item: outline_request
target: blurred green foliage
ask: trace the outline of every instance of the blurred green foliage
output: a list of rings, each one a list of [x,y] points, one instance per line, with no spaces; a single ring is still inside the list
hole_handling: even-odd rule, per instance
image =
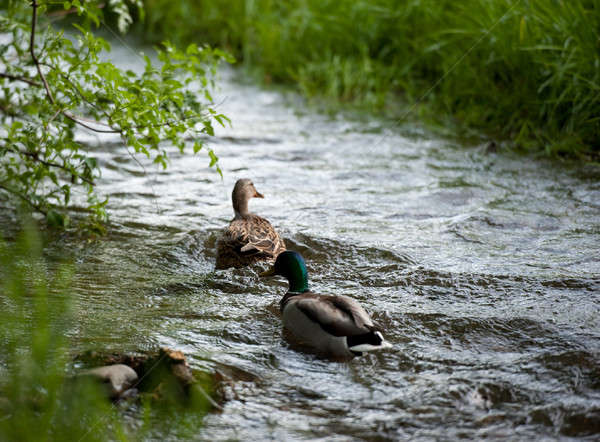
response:
[[[87,382],[78,382],[75,389],[67,369],[70,361],[68,336],[73,330],[74,325],[71,299],[67,288],[72,270],[72,266],[60,265],[53,269],[41,255],[41,237],[31,228],[27,228],[12,245],[0,241],[0,440],[20,441],[47,440],[105,440],[109,438],[122,439],[122,428],[115,410],[95,383]]]
[[[75,360],[72,349],[78,334],[86,325],[77,321],[77,306],[69,288],[74,269],[71,264],[53,263],[43,256],[43,240],[31,221],[16,240],[9,243],[0,240],[0,441],[82,441],[164,439],[168,437],[189,438],[196,435],[202,424],[202,418],[212,407],[213,402],[206,395],[212,394],[213,380],[211,373],[194,372],[195,381],[183,388],[171,374],[167,365],[158,363],[148,357],[144,374],[140,377],[139,396],[117,403],[110,402],[103,385],[86,376],[80,377],[76,374],[83,369],[106,364],[106,360],[90,361]]]
[[[324,97],[365,105],[373,109],[395,108],[394,103],[427,102],[423,114],[443,121],[448,115],[461,127],[483,131],[493,137],[512,140],[517,146],[530,150],[543,150],[550,154],[598,155],[600,147],[600,0],[368,0],[289,0],[285,1],[263,0],[143,0],[146,7],[145,36],[151,39],[160,39],[167,35],[180,42],[203,41],[226,48],[247,65],[261,69],[265,80],[291,83],[308,96]],[[406,107],[395,114],[403,115]]]

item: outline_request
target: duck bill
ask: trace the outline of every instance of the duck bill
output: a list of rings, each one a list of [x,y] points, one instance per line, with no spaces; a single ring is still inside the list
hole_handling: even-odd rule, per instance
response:
[[[260,193],[257,191],[255,191],[254,197],[259,198],[264,198],[264,196]]]
[[[260,277],[267,277],[275,275],[275,267],[273,267],[265,271],[260,273],[259,276]]]

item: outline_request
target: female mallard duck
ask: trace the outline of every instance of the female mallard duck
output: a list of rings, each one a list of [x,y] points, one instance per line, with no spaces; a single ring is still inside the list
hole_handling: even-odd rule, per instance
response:
[[[284,242],[272,226],[267,220],[248,211],[248,200],[253,197],[264,198],[255,188],[251,180],[247,179],[239,179],[235,184],[232,194],[232,199],[235,216],[217,243],[217,250],[216,269],[225,269],[231,267],[237,268],[249,265],[258,261],[267,260],[273,261],[279,253],[286,250]]]
[[[310,291],[308,287],[308,276],[304,260],[299,253],[291,251],[285,251],[278,256],[274,265],[270,270],[263,272],[260,276],[281,275],[289,281],[289,290],[280,302],[280,307],[283,317],[283,324],[300,342],[310,346],[319,352],[329,356],[340,357],[350,357],[360,355],[364,352],[388,348],[392,346],[384,338],[367,313],[357,301],[345,296],[320,295]]]

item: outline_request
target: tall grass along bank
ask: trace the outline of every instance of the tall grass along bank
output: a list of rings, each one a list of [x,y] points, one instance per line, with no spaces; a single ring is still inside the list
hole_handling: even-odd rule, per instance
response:
[[[176,0],[144,0],[148,10],[145,25],[146,35],[156,39],[166,38],[184,41],[202,41],[227,48],[247,65],[261,69],[266,80],[294,84],[305,94],[367,105],[377,110],[395,108],[398,101],[409,105],[424,98],[426,114],[451,118],[462,127],[484,132],[491,137],[512,140],[516,146],[526,149],[597,157],[600,151],[600,0],[465,0],[461,2],[446,0],[292,0],[281,2],[270,0]]]

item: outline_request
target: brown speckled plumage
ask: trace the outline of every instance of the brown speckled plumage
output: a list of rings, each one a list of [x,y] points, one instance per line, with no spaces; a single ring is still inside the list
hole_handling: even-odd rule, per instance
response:
[[[217,250],[216,269],[225,269],[231,267],[237,268],[249,265],[259,261],[274,261],[278,254],[286,250],[285,244],[268,220],[248,212],[248,200],[253,197],[264,198],[261,194],[256,191],[252,182],[247,179],[241,179],[236,182],[232,195],[235,217],[217,241]]]

